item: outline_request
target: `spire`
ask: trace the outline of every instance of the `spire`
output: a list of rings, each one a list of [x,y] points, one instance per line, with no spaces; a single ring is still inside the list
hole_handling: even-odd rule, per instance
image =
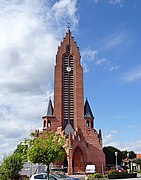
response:
[[[54,109],[53,108],[51,98],[49,98],[49,100],[47,112],[47,116],[52,116],[53,114]]]
[[[91,118],[95,117],[93,115],[88,101],[86,97],[86,99],[84,107],[84,117],[93,117]]]
[[[68,22],[67,25],[67,32],[70,32],[70,22]]]
[[[102,139],[102,133],[100,128],[99,131],[98,138],[101,139]]]
[[[99,131],[98,135],[99,141],[99,143],[102,144],[102,133],[100,128]]]

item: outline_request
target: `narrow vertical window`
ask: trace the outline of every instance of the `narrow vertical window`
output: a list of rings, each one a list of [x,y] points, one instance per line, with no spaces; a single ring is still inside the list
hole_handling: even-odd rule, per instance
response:
[[[91,128],[93,128],[93,121],[91,121]]]
[[[44,127],[45,129],[46,125],[46,120],[44,120],[43,128]]]
[[[89,127],[89,121],[86,122],[86,127]]]
[[[48,121],[47,126],[48,127],[50,128],[51,126],[51,121]]]
[[[78,134],[78,141],[81,141],[81,136],[82,135]]]

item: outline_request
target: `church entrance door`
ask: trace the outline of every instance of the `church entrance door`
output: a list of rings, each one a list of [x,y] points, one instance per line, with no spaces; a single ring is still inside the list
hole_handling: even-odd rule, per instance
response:
[[[78,147],[76,147],[75,151],[74,149],[73,158],[73,169],[74,173],[77,173],[84,172],[85,169],[84,164],[84,159],[82,150]]]

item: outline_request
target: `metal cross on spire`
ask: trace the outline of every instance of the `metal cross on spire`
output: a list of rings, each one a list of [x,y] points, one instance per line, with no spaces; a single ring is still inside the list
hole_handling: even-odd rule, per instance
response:
[[[67,29],[68,30],[70,30],[70,22],[66,23],[68,24]]]

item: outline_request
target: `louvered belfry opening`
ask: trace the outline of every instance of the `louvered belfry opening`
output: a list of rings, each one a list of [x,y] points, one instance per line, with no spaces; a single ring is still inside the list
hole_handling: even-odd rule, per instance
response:
[[[69,44],[66,48],[66,53],[63,60],[63,112],[64,124],[64,128],[68,125],[66,124],[71,124],[72,127],[74,127],[74,121],[73,123],[74,119],[74,108],[73,91],[73,57],[74,56],[70,55],[70,47]]]

